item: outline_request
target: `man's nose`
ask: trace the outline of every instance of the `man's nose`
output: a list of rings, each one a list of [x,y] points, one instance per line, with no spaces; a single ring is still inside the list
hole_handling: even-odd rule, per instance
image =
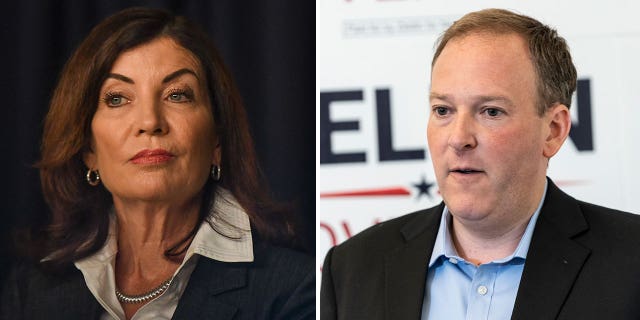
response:
[[[459,152],[473,149],[477,146],[477,142],[475,132],[475,124],[472,116],[464,114],[459,114],[452,122],[450,125],[450,133],[448,143],[450,147]]]

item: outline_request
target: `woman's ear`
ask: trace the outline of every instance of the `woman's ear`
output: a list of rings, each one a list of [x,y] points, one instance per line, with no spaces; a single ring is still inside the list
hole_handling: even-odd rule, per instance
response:
[[[220,166],[221,164],[221,148],[220,144],[218,140],[216,140],[216,145],[213,151],[212,161],[212,165],[216,165]]]
[[[571,126],[571,116],[568,107],[563,104],[558,103],[546,111],[545,118],[545,125],[548,125],[548,129],[543,149],[543,155],[548,158],[550,158],[556,154],[568,136]]]
[[[97,169],[97,163],[96,156],[94,152],[95,151],[88,149],[90,150],[86,150],[83,154],[83,161],[86,166],[90,169],[93,170]]]

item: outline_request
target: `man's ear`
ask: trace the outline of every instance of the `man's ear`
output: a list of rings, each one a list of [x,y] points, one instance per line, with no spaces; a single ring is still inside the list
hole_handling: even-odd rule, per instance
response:
[[[571,118],[569,108],[563,104],[558,103],[547,110],[544,117],[545,119],[545,123],[548,127],[547,135],[544,143],[543,154],[545,157],[550,158],[556,154],[568,136],[571,126]]]

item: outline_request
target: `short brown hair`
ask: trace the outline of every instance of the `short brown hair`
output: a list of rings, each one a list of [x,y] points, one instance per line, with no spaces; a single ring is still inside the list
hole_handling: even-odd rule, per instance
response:
[[[194,235],[200,224],[208,217],[208,209],[215,195],[215,189],[220,186],[230,190],[248,214],[254,231],[264,239],[285,243],[293,237],[289,216],[289,212],[271,201],[260,173],[242,101],[231,76],[212,42],[204,32],[184,18],[163,10],[144,8],[130,8],[110,16],[95,27],[80,45],[65,65],[53,94],[45,121],[41,149],[42,157],[39,164],[43,193],[52,213],[51,220],[46,231],[45,245],[35,256],[56,253],[50,261],[53,267],[66,265],[94,253],[103,246],[107,236],[109,221],[108,212],[112,206],[112,197],[103,186],[92,187],[83,179],[88,169],[82,160],[83,154],[89,149],[91,134],[91,122],[97,107],[100,89],[117,58],[124,52],[161,37],[168,37],[189,51],[197,58],[206,77],[205,83],[211,103],[214,125],[221,151],[222,160],[220,165],[224,174],[219,182],[208,180],[204,188],[204,197],[198,225],[192,230],[190,237]],[[182,248],[189,237],[173,248]]]
[[[515,33],[521,36],[528,42],[530,57],[537,74],[538,99],[537,103],[539,114],[543,115],[548,107],[556,103],[560,103],[570,107],[573,92],[576,90],[577,74],[565,39],[559,36],[555,30],[528,16],[517,14],[507,10],[499,9],[486,9],[467,14],[452,24],[441,36],[438,40],[436,50],[432,62],[432,67],[448,42],[454,38],[461,37],[476,32],[488,32],[500,34],[509,33]]]

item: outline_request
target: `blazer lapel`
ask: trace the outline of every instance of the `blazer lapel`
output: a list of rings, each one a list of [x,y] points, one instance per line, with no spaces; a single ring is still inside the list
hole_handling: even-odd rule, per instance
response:
[[[36,318],[40,319],[43,316],[48,316],[53,319],[99,319],[105,311],[89,290],[82,274],[77,268],[71,266],[71,269],[66,273],[52,275],[48,274],[44,274],[39,271],[29,279],[38,289],[35,295],[25,302],[30,305],[25,316],[28,319]],[[51,314],[51,310],[56,310],[55,314]],[[74,306],[72,307],[60,307],[62,306]],[[17,285],[23,285],[21,282]]]
[[[420,319],[421,311],[425,290],[425,285],[428,263],[434,244],[444,204],[440,205],[418,215],[400,230],[405,241],[405,245],[390,253],[385,258],[385,298],[386,302],[385,319]]]
[[[513,312],[512,319],[552,319],[556,318],[582,267],[591,251],[571,239],[589,228],[575,200],[558,189],[549,179],[548,190],[545,201],[536,225],[528,253]]]
[[[246,286],[247,269],[245,264],[241,263],[222,263],[204,257],[200,257],[197,265],[190,278],[187,286],[182,296],[172,319],[208,319],[214,314],[216,319],[231,319],[237,311],[237,307],[225,303],[216,298],[216,296],[227,291]]]

